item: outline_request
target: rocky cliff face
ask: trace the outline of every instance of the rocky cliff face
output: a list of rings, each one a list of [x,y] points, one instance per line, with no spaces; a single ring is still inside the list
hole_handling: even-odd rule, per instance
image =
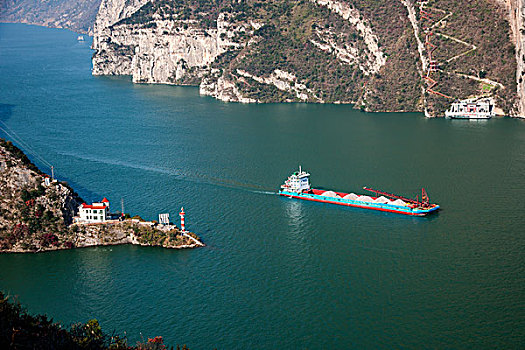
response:
[[[524,0],[472,0],[467,2],[455,0],[265,0],[221,0],[214,2],[190,0],[84,0],[43,2],[35,0],[7,0],[0,3],[0,20],[69,28],[77,31],[94,33],[93,75],[132,75],[133,82],[200,85],[200,92],[225,101],[252,102],[286,102],[355,103],[357,107],[372,111],[426,111],[428,115],[440,116],[453,99],[492,95],[506,114],[525,117],[524,54],[523,50]]]
[[[25,237],[30,245],[35,240],[45,241],[46,237],[56,234],[60,235],[67,231],[67,225],[71,224],[76,209],[82,203],[82,199],[66,184],[58,182],[51,182],[46,184],[45,180],[46,175],[39,171],[20,150],[10,143],[0,139],[0,249],[8,249]]]
[[[227,101],[253,102],[295,101],[351,103],[358,101],[363,92],[362,77],[372,77],[386,64],[386,55],[369,21],[364,19],[359,10],[343,2],[319,0],[308,2],[277,1],[271,2],[221,2],[211,5],[184,1],[177,3],[166,1],[147,2],[134,12],[135,4],[116,10],[106,1],[102,2],[95,29],[93,74],[131,74],[135,82],[201,85],[200,92]],[[126,17],[113,15],[124,12],[133,14]]]
[[[510,22],[512,30],[512,39],[516,49],[516,54],[517,68],[516,72],[517,92],[518,97],[516,109],[516,114],[525,119],[525,38],[525,0],[508,0],[504,2],[510,14]]]
[[[154,29],[132,24],[119,26],[119,30],[106,29],[107,35],[99,35],[93,47],[98,50],[93,59],[93,74],[98,75],[110,74],[125,75],[133,75],[133,82],[150,83],[181,83],[196,83],[217,56],[224,52],[225,43],[219,39],[219,29],[211,29],[205,30],[198,28],[178,26],[169,20],[156,21]]]
[[[132,3],[116,10],[110,5],[114,2],[103,0],[95,27],[96,33],[93,48],[97,51],[93,58],[93,75],[131,75],[134,82],[147,83],[182,84],[198,85],[219,55],[231,48],[236,48],[239,44],[231,39],[234,35],[245,28],[231,28],[225,13],[218,14],[214,27],[198,25],[197,21],[190,19],[175,19],[171,3],[167,2],[159,7],[150,3],[138,10],[140,3]],[[126,17],[125,13],[133,13],[132,17]]]
[[[511,17],[509,13],[522,14],[522,1],[476,0],[465,2],[450,0],[419,1],[411,0],[318,0],[302,1],[280,0],[265,1],[259,0],[203,2],[184,0],[176,2],[164,0],[103,0],[95,24],[94,40],[93,75],[131,75],[134,82],[199,85],[201,93],[226,101],[251,102],[289,102],[354,103],[365,110],[378,111],[427,111],[428,115],[440,116],[454,99],[492,95],[507,114],[525,111],[523,86],[517,86],[515,77],[517,71],[519,85],[522,72],[522,15]]]

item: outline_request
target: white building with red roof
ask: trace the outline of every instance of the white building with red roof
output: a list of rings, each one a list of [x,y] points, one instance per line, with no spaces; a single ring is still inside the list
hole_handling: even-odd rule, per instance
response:
[[[110,218],[109,206],[109,202],[106,197],[100,202],[96,202],[89,205],[84,203],[79,206],[78,221],[88,223],[97,223],[104,222]]]

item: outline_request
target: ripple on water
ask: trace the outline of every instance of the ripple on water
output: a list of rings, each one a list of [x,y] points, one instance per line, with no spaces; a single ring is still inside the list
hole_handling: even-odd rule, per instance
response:
[[[92,248],[32,255],[0,255],[0,284],[35,312],[44,312],[67,323],[97,318],[107,330],[127,331],[130,342],[162,334],[169,343],[187,343],[193,349],[230,348],[460,348],[466,345],[477,348],[518,348],[523,342],[524,279],[522,199],[525,195],[524,124],[505,119],[476,124],[424,119],[418,114],[365,114],[346,106],[289,104],[254,105],[226,104],[198,95],[198,88],[132,84],[128,78],[91,76],[90,47],[78,48],[74,32],[0,23],[0,94],[3,103],[15,106],[1,119],[55,167],[61,179],[67,178],[87,201],[107,196],[116,208],[123,197],[127,211],[155,220],[159,212],[170,212],[174,222],[182,205],[186,210],[188,228],[202,236],[208,247],[187,251],[127,246]],[[274,195],[280,183],[300,164],[311,173],[313,183],[328,189],[356,191],[366,185],[414,196],[423,187],[444,210],[426,219],[292,200]]]

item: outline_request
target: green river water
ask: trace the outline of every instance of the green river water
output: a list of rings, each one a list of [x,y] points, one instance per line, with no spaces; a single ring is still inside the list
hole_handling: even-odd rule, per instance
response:
[[[75,32],[12,24],[0,24],[0,120],[30,145],[38,155],[55,166],[59,179],[67,181],[89,202],[107,196],[114,209],[120,209],[120,198],[124,198],[126,210],[152,220],[162,211],[175,215],[184,205],[188,229],[200,235],[208,247],[182,251],[130,246],[103,247],[37,254],[0,255],[0,289],[17,297],[33,313],[44,313],[65,324],[97,318],[105,330],[126,333],[131,342],[161,334],[169,344],[187,344],[193,349],[288,349],[471,348],[516,349],[525,347],[525,201],[525,122],[506,118],[477,122],[425,119],[422,114],[398,113],[363,113],[348,106],[292,104],[247,105],[226,103],[198,95],[198,88],[131,84],[129,77],[92,77],[89,42],[77,42]],[[274,195],[282,182],[299,165],[310,172],[313,186],[357,193],[365,185],[414,197],[422,186],[442,209],[437,215],[421,218],[287,199]],[[31,158],[46,172],[44,162],[32,154]],[[0,137],[11,137],[0,130]]]

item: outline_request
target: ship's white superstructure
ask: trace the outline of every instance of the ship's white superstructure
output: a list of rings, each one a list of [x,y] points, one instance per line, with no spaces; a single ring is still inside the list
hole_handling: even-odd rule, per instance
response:
[[[495,115],[494,105],[491,99],[487,99],[477,100],[472,99],[455,102],[451,105],[450,109],[445,112],[445,117],[453,119],[489,119]]]
[[[309,179],[310,174],[302,170],[301,166],[299,166],[299,170],[290,175],[283,185],[282,184],[281,189],[292,192],[301,193],[301,192],[310,190],[310,186]]]

